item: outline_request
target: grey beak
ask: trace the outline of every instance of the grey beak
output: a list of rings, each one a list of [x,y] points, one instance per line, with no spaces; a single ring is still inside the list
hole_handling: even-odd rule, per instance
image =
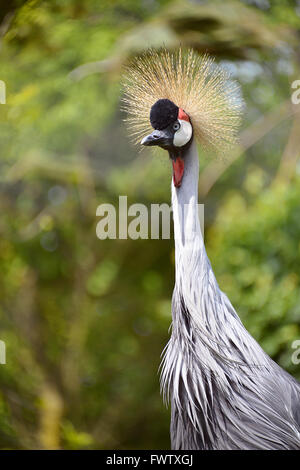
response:
[[[154,130],[152,133],[142,139],[141,144],[141,145],[148,146],[156,146],[154,145],[163,146],[167,146],[165,147],[172,145],[173,136],[171,133],[166,130]]]

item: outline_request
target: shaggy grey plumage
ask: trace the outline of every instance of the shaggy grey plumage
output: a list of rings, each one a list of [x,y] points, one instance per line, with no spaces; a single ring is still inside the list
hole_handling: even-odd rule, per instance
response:
[[[165,399],[171,401],[171,442],[174,449],[300,449],[300,384],[271,360],[246,330],[227,297],[219,288],[206,253],[200,229],[197,210],[198,176],[198,156],[196,146],[193,142],[185,157],[185,172],[181,188],[176,189],[172,183],[172,196],[175,239],[176,279],[172,302],[172,334],[165,351],[162,366],[161,385]]]

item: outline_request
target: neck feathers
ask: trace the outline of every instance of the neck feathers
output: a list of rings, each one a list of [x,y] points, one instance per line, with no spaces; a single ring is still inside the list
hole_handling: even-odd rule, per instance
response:
[[[184,287],[184,280],[191,279],[198,279],[199,275],[198,271],[204,267],[202,260],[206,256],[203,239],[200,227],[200,223],[198,211],[198,195],[199,163],[196,143],[193,141],[189,148],[185,152],[184,157],[185,167],[183,179],[180,188],[176,188],[172,181],[172,200],[174,223],[175,253],[176,271],[176,281],[181,283]]]
[[[172,407],[171,424],[172,449],[299,449],[299,431],[296,427],[291,408],[281,402],[282,396],[287,397],[293,385],[288,380],[286,375],[280,375],[279,369],[268,357],[245,329],[225,294],[220,290],[207,257],[201,232],[197,208],[198,178],[198,157],[195,142],[184,154],[185,170],[180,188],[175,188],[172,181],[172,196],[175,239],[176,279],[172,302],[172,334],[162,361],[161,387],[166,400],[171,399]]]
[[[178,188],[175,187],[172,180],[172,202],[174,218],[174,232],[176,247],[176,249],[183,249],[188,246],[189,243],[194,243],[197,239],[202,240],[202,238],[198,213],[198,196],[199,162],[196,144],[194,140],[186,151],[183,157],[185,163],[184,174],[181,186]]]

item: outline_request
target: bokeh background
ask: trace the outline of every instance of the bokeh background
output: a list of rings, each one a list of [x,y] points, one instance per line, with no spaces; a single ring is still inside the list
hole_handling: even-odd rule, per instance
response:
[[[169,445],[169,412],[163,405],[159,392],[158,370],[161,352],[169,336],[170,302],[174,281],[174,253],[172,240],[99,240],[96,236],[96,207],[102,203],[118,204],[118,195],[128,195],[128,203],[169,203],[171,170],[166,154],[141,153],[129,143],[120,109],[122,65],[149,46],[175,48],[180,45],[211,53],[241,84],[245,107],[239,147],[223,160],[201,158],[199,201],[205,204],[205,236],[208,253],[221,288],[227,293],[246,326],[267,352],[294,376],[300,378],[300,365],[292,363],[292,342],[300,338],[300,105],[291,104],[292,82],[300,77],[300,2],[295,0],[101,0],[1,1],[0,12],[0,79],[6,82],[6,104],[0,104],[0,339],[6,342],[6,365],[0,365],[0,448],[20,449],[167,449]]]

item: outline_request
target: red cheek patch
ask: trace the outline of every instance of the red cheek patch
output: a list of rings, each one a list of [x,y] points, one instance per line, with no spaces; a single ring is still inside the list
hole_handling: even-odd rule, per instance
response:
[[[174,186],[178,188],[179,186],[180,188],[181,184],[184,172],[184,162],[182,158],[178,157],[174,160],[172,160],[173,170],[173,178]]]
[[[178,119],[188,121],[186,122],[190,122],[189,116],[188,116],[182,108],[179,108],[178,117]]]

